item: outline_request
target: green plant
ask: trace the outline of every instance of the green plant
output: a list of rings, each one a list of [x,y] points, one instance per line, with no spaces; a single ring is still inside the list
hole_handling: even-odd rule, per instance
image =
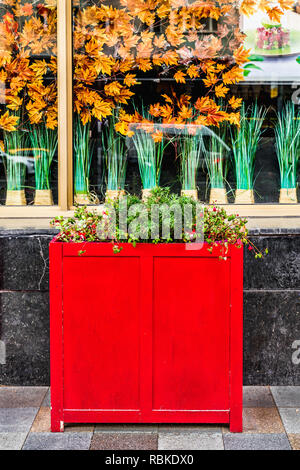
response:
[[[107,190],[123,190],[125,185],[127,161],[127,151],[125,147],[125,140],[123,136],[115,131],[115,125],[118,120],[118,115],[114,111],[112,115],[107,121],[103,128],[102,137],[102,145],[107,173]]]
[[[23,131],[19,129],[10,132],[4,131],[4,163],[6,172],[7,186],[7,190],[20,190],[24,188],[26,173],[26,166],[28,162],[28,157],[30,153],[30,149],[28,147],[28,135]]]
[[[113,242],[113,252],[118,254],[122,249],[121,243],[131,243],[135,246],[137,242],[152,243],[164,243],[179,242],[175,235],[176,231],[174,213],[170,217],[171,209],[175,206],[181,210],[182,217],[184,217],[185,208],[191,209],[191,222],[188,231],[184,225],[180,241],[184,243],[191,243],[196,241],[195,235],[197,218],[201,217],[204,234],[204,240],[207,244],[208,250],[212,251],[215,247],[221,247],[223,252],[222,258],[225,259],[229,244],[243,244],[248,245],[249,250],[254,252],[256,258],[260,258],[264,255],[250,240],[246,229],[247,219],[239,217],[235,214],[228,215],[224,209],[216,206],[202,206],[199,214],[199,204],[192,198],[185,196],[179,196],[170,192],[169,188],[158,188],[153,189],[145,202],[141,201],[138,197],[129,195],[117,200],[102,210],[100,214],[95,211],[91,211],[84,206],[76,208],[73,217],[65,219],[61,216],[52,220],[52,225],[60,230],[55,239],[60,242],[79,242],[104,241],[98,234],[113,221],[115,226],[114,239],[107,238],[106,242]],[[140,216],[144,212],[147,216],[143,223],[142,230],[143,236],[135,238],[121,228],[119,215],[126,204],[126,220],[122,220],[122,227],[125,221],[127,227],[136,221],[137,225],[141,225]],[[163,228],[167,217],[170,228],[170,232],[167,240],[163,235]],[[158,219],[154,217],[154,211],[158,206],[162,209]],[[153,238],[153,224],[159,235]],[[77,253],[81,255],[84,249],[84,244],[82,249]]]
[[[237,189],[248,190],[253,189],[254,183],[255,158],[262,131],[262,125],[266,115],[266,110],[256,104],[247,108],[243,105],[241,109],[241,119],[239,128],[235,128],[231,135],[232,146],[236,183]]]
[[[210,182],[210,186],[213,188],[224,188],[225,184],[225,180],[227,172],[228,167],[227,156],[229,148],[226,144],[227,127],[224,126],[219,129],[215,129],[211,131],[211,134],[208,138],[208,142],[204,149],[204,156],[209,178]]]
[[[74,181],[74,190],[75,194],[89,194],[89,179],[93,147],[90,134],[90,122],[83,125],[79,117],[76,115],[74,119],[74,158],[75,162]]]
[[[32,148],[31,147],[34,157],[35,179],[36,190],[49,190],[50,188],[51,165],[56,152],[58,141],[57,129],[49,129],[44,123],[40,125],[31,126],[29,134]]]
[[[193,190],[197,189],[196,179],[201,157],[203,146],[202,137],[196,131],[194,135],[189,133],[189,127],[187,126],[184,131],[180,136],[178,141],[179,145],[180,170],[180,176],[182,188],[186,190]]]
[[[299,113],[296,113],[294,105],[291,103],[287,103],[281,112],[277,114],[277,122],[275,129],[276,151],[279,165],[280,175],[280,180],[281,188],[296,188],[297,184],[297,170],[300,154],[300,118]]]
[[[154,140],[150,134],[141,129],[142,130],[136,130],[135,134],[132,139],[136,149],[140,174],[142,182],[143,189],[151,189],[159,185],[163,153],[164,149],[164,139],[157,143]]]
[[[143,119],[143,124],[137,124],[132,137],[132,140],[136,150],[141,180],[143,189],[151,189],[159,186],[163,154],[165,149],[169,142],[165,142],[163,134],[158,130],[159,139],[156,138],[151,120],[151,116],[142,104],[142,110],[141,114]]]

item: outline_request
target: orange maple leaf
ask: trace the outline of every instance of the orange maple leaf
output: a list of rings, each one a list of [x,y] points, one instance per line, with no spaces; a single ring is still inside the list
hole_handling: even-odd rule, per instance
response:
[[[279,23],[281,21],[281,17],[283,14],[283,12],[279,7],[275,6],[275,7],[267,9],[267,13],[269,17],[271,20]]]
[[[186,120],[187,119],[191,119],[193,115],[193,111],[192,108],[188,108],[188,107],[184,105],[181,109],[178,114],[179,117]]]
[[[215,87],[215,93],[218,98],[223,97],[225,97],[229,90],[229,88],[224,86],[225,85],[221,84]]]
[[[161,107],[159,103],[157,103],[153,105],[150,105],[149,109],[149,113],[153,116],[155,117],[159,117],[161,114]]]
[[[229,100],[229,105],[234,109],[236,109],[240,107],[242,103],[242,98],[236,98],[235,96],[231,96],[233,97]]]
[[[230,123],[231,124],[237,125],[239,128],[240,124],[240,113],[238,112],[236,113],[230,113],[227,115],[228,119],[228,120]]]
[[[115,124],[115,130],[123,135],[131,137],[134,133],[131,129],[130,131],[129,125],[127,122],[123,121],[120,121]]]
[[[104,86],[104,90],[107,95],[112,96],[120,95],[121,89],[122,89],[122,85],[118,82],[116,81],[112,81],[112,82]]]
[[[240,67],[236,66],[235,66],[228,71],[224,73],[223,72],[222,78],[223,82],[225,85],[230,84],[234,84],[240,81],[244,80],[243,71]]]
[[[163,138],[163,133],[157,129],[154,133],[151,134],[152,138],[154,141],[155,142],[161,142]]]
[[[148,71],[152,69],[152,65],[150,60],[148,59],[142,58],[135,59],[139,69],[144,72]]]
[[[174,78],[177,83],[186,83],[185,77],[185,73],[181,71],[179,71],[174,74]]]
[[[282,9],[284,10],[288,10],[292,9],[294,2],[295,4],[294,0],[279,0],[279,3]]]
[[[199,70],[195,65],[191,65],[187,70],[187,74],[188,74],[190,78],[194,78],[199,77]]]
[[[139,83],[136,79],[135,76],[137,75],[128,73],[128,74],[125,75],[124,80],[124,85],[128,86],[129,87],[133,86]]]
[[[6,111],[5,113],[0,116],[0,128],[6,131],[11,132],[16,130],[16,126],[19,120],[19,117],[17,116],[9,115],[9,111]]]
[[[203,81],[206,87],[210,87],[215,85],[218,81],[219,80],[215,74],[209,74],[207,78],[205,79],[203,79]]]
[[[98,120],[102,120],[102,118],[104,118],[112,114],[112,108],[111,104],[105,101],[100,98],[96,101],[95,101],[92,113]]]
[[[158,48],[163,49],[165,47],[166,41],[165,37],[162,33],[160,36],[156,36],[153,41],[155,46]]]
[[[256,8],[256,0],[243,0],[241,4],[240,9],[241,13],[246,14],[244,15],[249,16],[251,15],[255,12]]]
[[[250,60],[249,59],[249,58],[251,50],[249,48],[248,50],[244,49],[243,45],[242,44],[239,48],[234,51],[233,56],[235,60],[235,61],[238,65],[242,65]]]

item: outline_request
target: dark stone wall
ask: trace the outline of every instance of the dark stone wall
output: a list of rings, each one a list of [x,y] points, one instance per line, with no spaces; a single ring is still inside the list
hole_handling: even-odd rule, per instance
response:
[[[269,254],[264,260],[255,260],[251,253],[245,248],[244,280],[244,385],[300,385],[300,364],[293,363],[292,357],[300,347],[300,233],[284,233],[253,233],[252,240],[259,248],[269,248]],[[6,346],[6,364],[0,364],[0,385],[49,385],[49,320],[48,245],[55,232],[49,230],[33,231],[0,231],[0,341]]]
[[[0,340],[5,343],[6,353],[6,364],[0,364],[0,384],[9,385],[42,385],[49,384],[49,288],[48,245],[53,236],[53,232],[42,231],[33,233],[29,231],[17,231],[7,232],[0,233]]]
[[[250,385],[300,385],[300,364],[293,363],[292,356],[299,350],[298,356],[300,360],[300,234],[293,234],[252,236],[252,241],[261,249],[269,248],[269,255],[262,260],[256,260],[246,248],[245,250],[244,277],[244,383]]]

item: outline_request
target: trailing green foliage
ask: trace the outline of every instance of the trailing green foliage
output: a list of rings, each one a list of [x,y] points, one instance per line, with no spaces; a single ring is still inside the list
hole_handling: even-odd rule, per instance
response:
[[[65,219],[61,216],[54,219],[51,224],[60,230],[55,239],[60,242],[84,242],[103,241],[103,237],[99,237],[99,233],[103,233],[103,227],[110,226],[111,222],[115,226],[114,239],[106,238],[106,242],[113,242],[113,251],[118,254],[123,248],[121,243],[130,243],[135,246],[138,242],[155,243],[168,243],[177,242],[189,243],[197,241],[196,235],[197,221],[201,218],[205,241],[210,252],[216,247],[222,248],[221,258],[225,260],[229,244],[246,244],[258,259],[264,256],[249,239],[246,227],[247,220],[234,214],[228,215],[224,209],[216,206],[203,206],[190,197],[177,195],[170,192],[169,188],[157,188],[152,190],[146,201],[142,201],[136,196],[129,195],[122,197],[98,212],[89,210],[86,206],[77,207],[73,217]],[[186,209],[190,211],[191,216],[189,229],[182,223],[182,236],[179,241],[175,236],[176,230],[174,214],[174,206],[179,210],[183,219],[185,217]],[[134,223],[140,226],[142,236],[133,238],[129,232],[122,229],[119,218],[126,205],[126,220],[122,220],[122,226],[128,227]],[[163,229],[166,221],[170,228],[168,239],[163,235]],[[158,236],[153,239],[153,223],[158,231]],[[84,244],[78,252],[79,256],[84,255]],[[158,207],[160,211],[159,218],[153,216]],[[141,213],[147,216],[141,224]]]
[[[125,185],[127,162],[127,151],[124,137],[115,131],[115,125],[118,120],[117,112],[113,112],[112,116],[108,118],[105,126],[104,124],[102,135],[102,145],[106,168],[107,170],[107,190],[124,190]]]
[[[32,148],[31,149],[34,157],[35,177],[35,185],[37,190],[50,190],[51,165],[57,149],[58,139],[57,129],[54,130],[50,129],[44,123],[40,125],[32,126],[29,134]]]
[[[90,134],[90,123],[83,125],[79,117],[76,115],[74,119],[74,160],[75,164],[74,179],[74,190],[75,194],[89,194],[89,181],[91,164],[92,156],[93,146]]]
[[[231,135],[232,146],[236,183],[236,188],[246,190],[253,189],[254,181],[255,158],[262,131],[262,127],[266,114],[266,110],[256,104],[247,108],[243,105],[241,109],[241,117],[240,128],[235,128]]]
[[[281,188],[295,188],[297,185],[297,171],[300,154],[300,113],[295,111],[295,106],[291,103],[287,103],[281,112],[277,116],[277,122],[275,129],[276,151],[279,165],[280,175],[280,180]]]

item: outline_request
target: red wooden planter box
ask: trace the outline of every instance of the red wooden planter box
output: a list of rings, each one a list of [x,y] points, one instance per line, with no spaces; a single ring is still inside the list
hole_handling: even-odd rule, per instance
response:
[[[219,248],[209,253],[206,245],[184,244],[139,244],[135,247],[125,243],[120,254],[113,254],[111,243],[69,243],[51,242],[50,249],[51,338],[51,431],[63,431],[65,423],[230,423],[230,431],[242,432],[242,316],[243,250],[232,245],[229,249],[227,262],[219,259]],[[85,250],[84,254],[78,255],[79,250]]]

